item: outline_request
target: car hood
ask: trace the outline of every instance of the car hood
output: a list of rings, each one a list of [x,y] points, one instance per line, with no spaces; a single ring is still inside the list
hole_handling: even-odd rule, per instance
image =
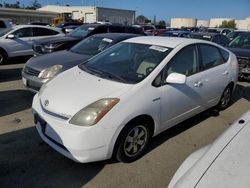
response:
[[[250,140],[250,121],[244,127],[228,144],[222,151],[209,168],[203,176],[199,182],[197,187],[225,187],[229,188],[240,187],[249,187],[250,183],[250,146],[249,148]]]
[[[227,130],[202,154],[197,154],[202,156],[190,167],[188,167],[191,161],[186,160],[180,168],[183,171],[178,170],[179,172],[184,173],[180,178],[173,180],[176,182],[173,186],[169,186],[174,188],[191,187],[201,188],[222,187],[232,188],[237,187],[249,187],[250,183],[250,146],[249,148],[250,140],[250,111],[239,120],[235,123]],[[188,166],[187,171],[183,170]],[[245,121],[240,123],[243,119]]]
[[[250,58],[250,49],[246,49],[236,48],[227,48],[234,53],[237,57],[246,57]]]
[[[43,45],[47,44],[48,43],[52,44],[53,43],[57,43],[71,41],[80,40],[82,39],[74,37],[68,36],[51,36],[53,37],[48,37],[36,40],[36,44]]]
[[[70,118],[74,115],[80,110],[90,104],[100,99],[105,98],[118,98],[132,87],[132,85],[113,81],[101,78],[88,73],[82,70],[77,66],[60,74],[46,84],[39,94],[40,96],[40,101],[43,109],[48,111],[65,117]],[[49,106],[44,104],[49,101]]]
[[[74,53],[68,50],[62,50],[64,51],[59,51],[47,54],[41,55],[42,56],[33,57],[27,61],[26,66],[36,70],[41,71],[54,65],[58,64],[63,65],[62,71],[66,70],[79,64],[87,60],[93,56],[89,55],[86,55],[82,54]]]

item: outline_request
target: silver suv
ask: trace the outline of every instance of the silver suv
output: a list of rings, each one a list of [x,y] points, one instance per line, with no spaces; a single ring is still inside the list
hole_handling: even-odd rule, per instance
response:
[[[63,35],[61,31],[58,29],[50,27],[33,25],[19,25],[11,28],[8,28],[0,30],[0,64],[3,64],[8,58],[20,56],[25,56],[32,55],[33,53],[32,46],[35,40],[51,36],[59,35]]]

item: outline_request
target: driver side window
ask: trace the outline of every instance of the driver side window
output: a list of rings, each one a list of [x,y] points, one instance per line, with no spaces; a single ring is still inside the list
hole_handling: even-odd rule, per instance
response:
[[[197,48],[195,45],[191,45],[184,48],[175,55],[166,66],[166,70],[164,76],[164,81],[165,81],[168,75],[174,72],[186,75],[187,77],[194,74],[198,72],[199,68],[199,62],[197,52]]]

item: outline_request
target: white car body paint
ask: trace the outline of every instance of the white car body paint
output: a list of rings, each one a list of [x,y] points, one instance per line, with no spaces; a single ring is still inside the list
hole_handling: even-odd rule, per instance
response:
[[[218,138],[210,145],[195,152],[188,157],[179,168],[172,179],[168,187],[171,188],[182,188],[186,187],[191,188],[195,187],[200,188],[222,187],[233,188],[237,187],[244,188],[248,188],[250,185],[250,150],[249,146],[250,140],[249,133],[250,135],[250,111],[245,114],[229,128]],[[240,123],[240,120],[244,120],[244,123]]]
[[[86,162],[109,159],[112,155],[113,150],[116,140],[122,129],[129,121],[138,116],[143,115],[151,116],[154,122],[154,136],[176,124],[218,103],[224,89],[232,80],[236,85],[237,77],[237,67],[233,70],[230,64],[233,58],[237,62],[234,54],[222,47],[213,43],[199,40],[179,38],[151,37],[139,37],[127,40],[125,42],[146,44],[159,46],[167,49],[174,48],[159,65],[143,80],[136,84],[129,84],[103,79],[85,72],[78,67],[73,68],[60,74],[45,85],[42,92],[38,93],[34,98],[32,107],[35,114],[39,114],[42,119],[46,121],[48,129],[46,128],[45,133],[56,142],[64,146],[66,150],[56,144],[43,134],[39,122],[36,126],[42,139],[57,151],[73,160],[80,162]],[[230,57],[226,64],[227,66],[222,65],[222,68],[215,67],[217,75],[204,71],[187,77],[186,84],[178,85],[174,85],[168,84],[158,88],[153,86],[152,83],[156,77],[169,61],[179,50],[188,45],[199,43],[209,44],[220,47],[229,53]],[[69,121],[78,111],[101,98],[119,98],[120,100],[96,125],[88,127],[72,125]],[[192,86],[200,79],[203,83],[203,87],[195,88]],[[220,77],[225,68],[229,73],[222,80]],[[45,106],[46,101],[49,101],[49,105]],[[209,92],[214,89],[216,92]],[[60,118],[61,116],[66,118],[67,119]]]

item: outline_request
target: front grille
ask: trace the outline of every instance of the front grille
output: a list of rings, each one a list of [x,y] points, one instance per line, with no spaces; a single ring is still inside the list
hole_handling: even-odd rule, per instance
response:
[[[68,152],[69,152],[67,148],[63,145],[59,143],[55,140],[46,134],[46,127],[48,126],[46,121],[41,118],[38,114],[35,114],[34,117],[34,121],[36,125],[39,121],[40,127],[41,125],[42,134],[48,139],[56,145]]]
[[[25,74],[33,76],[38,77],[38,76],[40,73],[40,71],[33,69],[29,67],[25,67],[24,70],[24,72]]]

